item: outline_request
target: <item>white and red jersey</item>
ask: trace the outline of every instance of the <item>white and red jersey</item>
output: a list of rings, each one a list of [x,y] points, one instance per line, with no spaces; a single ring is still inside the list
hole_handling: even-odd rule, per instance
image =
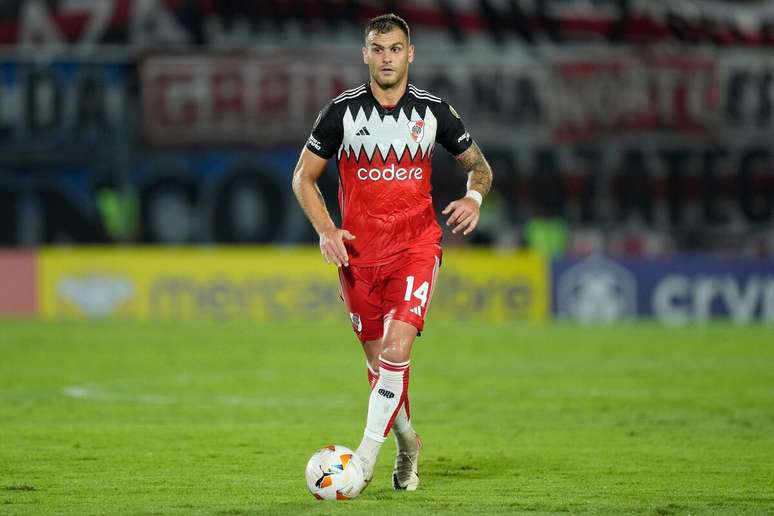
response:
[[[356,236],[355,240],[345,241],[351,264],[363,266],[381,265],[390,261],[394,255],[408,248],[440,243],[442,233],[435,216],[431,194],[431,163],[435,143],[439,142],[453,155],[458,155],[471,146],[472,140],[455,110],[441,99],[409,84],[406,91],[395,106],[383,107],[374,97],[367,83],[337,96],[321,111],[306,145],[308,150],[328,160],[336,154],[339,174],[339,200],[342,217],[342,227]]]

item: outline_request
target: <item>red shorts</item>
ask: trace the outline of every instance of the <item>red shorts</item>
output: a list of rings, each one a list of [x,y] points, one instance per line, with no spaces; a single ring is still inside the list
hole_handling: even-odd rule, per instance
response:
[[[339,268],[339,273],[342,297],[349,311],[353,328],[361,342],[376,340],[383,336],[384,323],[392,318],[411,324],[421,333],[432,296],[442,255],[440,246],[433,245],[410,249],[400,253],[395,260],[383,265],[368,267],[351,266]]]

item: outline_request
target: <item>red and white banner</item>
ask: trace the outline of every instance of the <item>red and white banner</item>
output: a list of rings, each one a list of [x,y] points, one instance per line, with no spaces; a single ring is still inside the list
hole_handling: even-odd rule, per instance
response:
[[[378,14],[394,11],[407,18],[421,42],[440,41],[447,46],[451,41],[488,40],[501,44],[568,44],[593,41],[639,44],[673,42],[686,45],[737,46],[774,46],[774,0],[628,0],[570,0],[539,2],[528,0],[478,2],[470,0],[333,0],[324,3],[301,0],[285,0],[273,2],[217,2],[208,0],[5,0],[0,5],[0,45],[29,46],[75,46],[82,50],[107,45],[137,49],[165,49],[185,47],[212,48],[244,48],[267,43],[304,45],[309,43],[329,45],[345,36],[357,39],[364,21]]]
[[[419,55],[411,69],[411,81],[452,103],[480,142],[505,146],[568,145],[603,142],[612,145],[641,140],[717,144],[764,139],[774,135],[774,57],[729,51],[719,53],[666,51],[641,54],[626,50],[606,50],[591,54],[577,47],[541,51],[540,57],[492,56],[484,60],[473,54]],[[338,92],[366,81],[366,69],[355,52],[332,52],[315,55],[164,55],[147,57],[140,65],[143,117],[149,142],[160,144],[247,144],[260,146],[303,142],[318,111]]]
[[[287,55],[278,57],[202,56],[154,56],[143,61],[140,67],[142,110],[146,133],[153,144],[242,144],[261,146],[302,141],[311,128],[312,121],[325,103],[352,83],[364,81],[364,71],[344,65],[333,55],[323,63],[310,62]]]

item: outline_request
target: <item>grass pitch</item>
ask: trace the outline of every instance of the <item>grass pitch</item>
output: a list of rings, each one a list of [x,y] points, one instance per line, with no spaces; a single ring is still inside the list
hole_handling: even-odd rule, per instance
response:
[[[395,445],[390,440],[383,451],[373,484],[360,498],[349,502],[316,502],[305,489],[303,466],[314,450],[330,441],[356,447],[364,424],[368,390],[362,352],[346,324],[213,324],[47,323],[0,320],[0,514],[322,514],[551,513],[758,514],[774,512],[774,333],[767,327],[744,329],[722,326],[673,330],[647,325],[596,329],[568,326],[430,324],[426,335],[418,340],[412,362],[411,398],[415,425],[426,442],[420,469],[422,483],[417,493],[393,492],[389,483]]]

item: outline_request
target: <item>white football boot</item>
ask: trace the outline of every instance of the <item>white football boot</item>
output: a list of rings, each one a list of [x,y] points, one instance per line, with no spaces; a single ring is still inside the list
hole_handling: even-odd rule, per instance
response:
[[[419,484],[418,463],[419,453],[422,447],[422,441],[415,432],[416,442],[416,446],[411,449],[405,450],[398,450],[393,473],[393,488],[396,490],[405,490],[412,491],[416,490]]]
[[[373,478],[374,468],[374,464],[366,460],[358,454],[356,452],[351,459],[352,463],[360,470],[360,477],[363,481],[354,483],[340,493],[350,498],[354,498],[360,495],[368,486]]]

